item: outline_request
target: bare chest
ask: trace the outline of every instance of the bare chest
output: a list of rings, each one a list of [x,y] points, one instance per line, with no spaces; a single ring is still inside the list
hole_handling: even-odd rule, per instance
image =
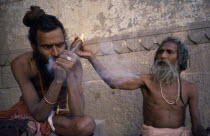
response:
[[[144,98],[144,105],[146,105],[149,107],[157,109],[161,108],[165,109],[169,109],[172,108],[172,110],[179,109],[183,109],[187,103],[187,94],[186,92],[180,84],[180,86],[176,83],[169,85],[162,85],[159,83],[150,82],[146,84],[146,85],[142,90]]]

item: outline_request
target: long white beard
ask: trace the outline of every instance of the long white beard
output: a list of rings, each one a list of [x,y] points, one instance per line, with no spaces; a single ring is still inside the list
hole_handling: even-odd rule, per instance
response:
[[[163,83],[164,84],[170,84],[177,79],[178,73],[178,63],[176,62],[174,66],[170,64],[167,60],[162,59],[160,60],[156,60],[152,66],[151,69],[151,73],[156,81],[159,81]],[[161,63],[161,62],[166,64],[168,64],[163,66],[159,64]]]

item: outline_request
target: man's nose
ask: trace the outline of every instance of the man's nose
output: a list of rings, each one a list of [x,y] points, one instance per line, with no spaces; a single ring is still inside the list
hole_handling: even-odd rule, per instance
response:
[[[161,55],[161,59],[166,59],[167,57],[167,53],[164,51]]]
[[[53,46],[51,51],[51,55],[54,57],[57,57],[59,54],[57,49],[56,46]]]

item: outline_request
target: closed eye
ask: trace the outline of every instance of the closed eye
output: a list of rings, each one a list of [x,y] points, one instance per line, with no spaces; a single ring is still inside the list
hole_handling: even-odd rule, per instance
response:
[[[167,53],[171,54],[175,52],[171,50],[167,50]]]
[[[64,46],[65,44],[65,42],[60,42],[62,43],[56,44],[56,47],[60,48]]]
[[[162,54],[164,51],[165,50],[160,50],[159,49],[158,54]]]
[[[41,46],[46,49],[51,49],[53,45],[51,44],[45,44]]]

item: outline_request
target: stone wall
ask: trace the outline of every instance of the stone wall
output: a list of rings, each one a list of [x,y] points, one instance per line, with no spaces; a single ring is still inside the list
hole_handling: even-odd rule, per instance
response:
[[[188,46],[190,53],[191,60],[189,64],[189,69],[182,73],[182,77],[196,84],[199,90],[199,104],[202,123],[205,127],[210,126],[210,110],[209,101],[210,95],[209,91],[210,85],[210,65],[209,61],[210,55],[210,1],[206,0],[147,0],[111,0],[107,1],[103,0],[47,0],[36,0],[32,1],[28,0],[0,0],[0,60],[0,110],[5,110],[18,101],[18,97],[21,95],[20,90],[10,70],[10,63],[15,57],[24,52],[31,50],[30,45],[27,39],[27,33],[28,29],[22,24],[22,19],[25,13],[32,4],[38,5],[48,13],[57,16],[63,23],[67,31],[69,42],[71,42],[74,37],[83,33],[85,34],[86,44],[91,47],[94,53],[103,64],[115,75],[128,76],[132,76],[133,74],[148,73],[153,61],[153,54],[163,39],[168,36],[174,36],[179,38],[185,42]],[[106,124],[106,128],[108,136],[129,136],[140,133],[141,127],[143,123],[142,112],[142,95],[140,89],[132,91],[110,89],[100,78],[87,60],[81,59],[84,71],[83,85],[86,103],[86,113],[100,120],[105,120]],[[186,118],[186,125],[190,128],[190,117],[188,112]]]

